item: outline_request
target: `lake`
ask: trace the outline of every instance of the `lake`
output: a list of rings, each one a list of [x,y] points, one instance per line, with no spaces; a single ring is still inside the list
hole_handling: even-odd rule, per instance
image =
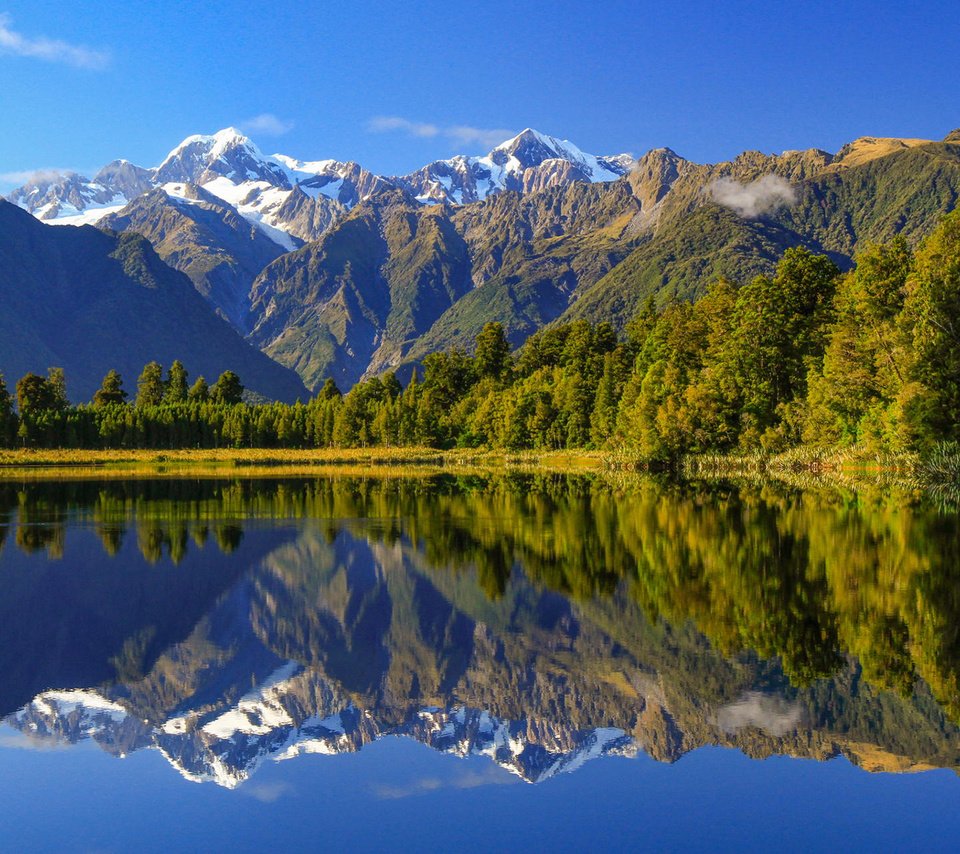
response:
[[[679,483],[638,476],[508,474],[363,476],[332,474],[305,476],[0,481],[0,839],[6,851],[388,850],[953,850],[960,825],[960,527],[955,505],[902,488],[851,489],[756,482]]]

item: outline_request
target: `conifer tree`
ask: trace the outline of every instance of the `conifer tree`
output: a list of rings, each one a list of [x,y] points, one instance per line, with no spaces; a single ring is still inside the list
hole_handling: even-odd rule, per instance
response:
[[[229,405],[240,404],[244,388],[237,374],[230,370],[227,370],[222,373],[215,384],[210,390],[210,397],[213,401]]]
[[[476,347],[474,360],[478,376],[500,380],[510,368],[510,346],[505,336],[502,324],[498,322],[488,322],[476,338]]]
[[[160,405],[163,400],[165,390],[162,375],[162,367],[157,361],[152,361],[145,366],[137,382],[137,394],[135,402],[136,407],[140,408]]]
[[[209,385],[201,374],[195,381],[189,389],[187,395],[190,402],[202,403],[209,400]]]
[[[183,364],[179,360],[175,360],[169,369],[165,386],[165,394],[164,401],[173,404],[183,403],[187,401],[188,397],[188,375]]]
[[[100,388],[94,395],[93,400],[93,406],[100,408],[111,405],[122,405],[125,401],[128,395],[122,388],[122,380],[120,374],[115,370],[111,370],[105,375]]]
[[[50,408],[62,412],[69,408],[70,404],[67,397],[65,373],[63,369],[59,367],[52,367],[48,369],[48,378],[47,380],[50,392]]]

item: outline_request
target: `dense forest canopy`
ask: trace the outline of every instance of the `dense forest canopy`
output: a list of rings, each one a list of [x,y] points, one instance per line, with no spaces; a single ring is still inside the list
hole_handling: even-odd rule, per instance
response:
[[[0,377],[0,444],[7,446],[110,448],[431,446],[523,449],[624,448],[647,460],[671,460],[688,453],[780,451],[802,444],[820,447],[860,446],[875,452],[927,451],[937,443],[960,440],[960,215],[952,213],[915,250],[901,237],[863,249],[852,272],[844,274],[827,258],[798,247],[785,251],[772,277],[760,276],[741,286],[724,279],[713,282],[695,303],[677,300],[658,310],[649,302],[619,338],[611,324],[576,321],[543,328],[512,353],[500,323],[488,323],[476,338],[473,356],[459,349],[429,354],[405,388],[392,373],[365,380],[343,394],[330,379],[313,399],[291,405],[243,403],[241,378],[227,370],[212,387],[201,376],[191,384],[183,364],[145,366],[131,404],[118,372],[110,371],[90,404],[69,405],[66,376],[54,367],[46,378],[31,373],[17,381],[14,395]]]

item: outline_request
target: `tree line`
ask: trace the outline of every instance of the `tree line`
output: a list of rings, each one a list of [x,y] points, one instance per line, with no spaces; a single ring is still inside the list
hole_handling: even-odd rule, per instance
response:
[[[15,399],[0,377],[0,442],[5,446],[102,448],[431,446],[521,449],[618,448],[651,460],[670,460],[687,453],[780,451],[802,444],[820,447],[860,446],[875,452],[922,451],[960,438],[960,216],[955,211],[915,250],[901,237],[866,248],[845,275],[829,258],[799,247],[786,251],[772,276],[760,276],[740,287],[724,279],[713,282],[697,302],[674,301],[658,309],[650,301],[619,337],[610,324],[579,321],[546,327],[513,353],[500,323],[488,323],[477,337],[472,355],[458,349],[427,355],[405,388],[394,373],[361,381],[344,395],[331,379],[307,403],[244,403],[240,377],[228,370],[210,387],[201,376],[191,385],[184,365],[175,361],[166,372],[156,361],[145,366],[130,403],[118,373],[111,370],[89,404],[70,406],[63,371],[53,368],[45,378],[31,373],[17,382]]]

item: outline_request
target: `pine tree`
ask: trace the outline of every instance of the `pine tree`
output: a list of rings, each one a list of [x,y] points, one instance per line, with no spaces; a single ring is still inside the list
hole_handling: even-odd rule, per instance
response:
[[[160,405],[163,401],[165,390],[162,375],[162,367],[157,361],[152,361],[145,366],[137,382],[138,389],[135,403],[136,407],[141,408]]]
[[[122,380],[120,375],[116,370],[112,370],[107,373],[102,382],[100,389],[94,394],[93,403],[95,407],[100,408],[111,405],[122,405],[125,401],[128,395],[122,388]]]
[[[173,404],[177,404],[186,402],[188,398],[188,375],[183,364],[179,360],[175,360],[172,364],[168,372],[165,391],[165,402]]]
[[[62,412],[68,409],[70,405],[67,395],[65,374],[63,369],[58,367],[52,367],[48,369],[48,383],[50,391],[50,408]]]
[[[197,377],[197,378],[188,391],[187,395],[189,401],[199,403],[207,402],[209,399],[209,387],[203,375]]]
[[[327,378],[318,395],[319,400],[329,400],[342,397],[342,393],[332,378]]]
[[[502,379],[511,367],[510,346],[506,338],[502,324],[498,322],[486,323],[481,332],[477,335],[474,361],[478,376],[482,378],[487,377],[497,380]]]
[[[244,388],[237,374],[230,370],[227,370],[222,373],[215,384],[210,390],[210,398],[215,402],[230,405],[235,405],[241,403]]]

